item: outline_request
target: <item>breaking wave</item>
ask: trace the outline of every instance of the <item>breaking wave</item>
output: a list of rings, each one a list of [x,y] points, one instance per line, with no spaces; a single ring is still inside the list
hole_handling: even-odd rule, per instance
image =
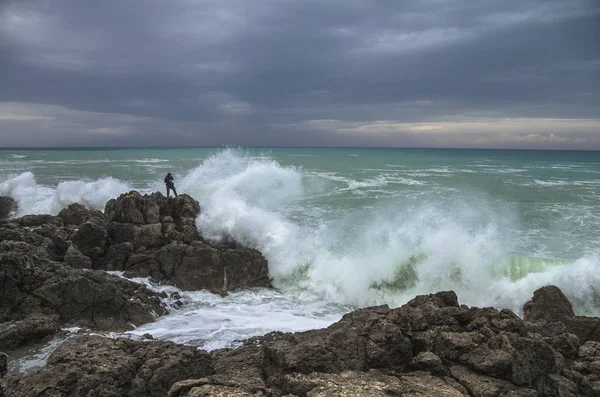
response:
[[[403,195],[378,199],[373,192],[389,182],[377,177],[363,181],[316,171],[304,172],[302,168],[283,166],[268,156],[254,157],[241,150],[227,149],[215,154],[177,179],[178,190],[189,194],[200,201],[203,210],[196,223],[205,238],[215,241],[233,239],[262,251],[267,258],[275,286],[285,293],[299,292],[344,305],[361,306],[385,303],[399,306],[416,295],[444,290],[456,290],[461,303],[476,306],[507,307],[518,313],[536,288],[549,284],[558,285],[574,303],[579,314],[598,314],[600,276],[597,271],[600,261],[597,253],[581,253],[580,258],[542,258],[519,249],[519,217],[509,203],[490,202],[486,196],[466,192],[442,200],[440,195]],[[11,176],[0,184],[0,195],[12,196],[19,204],[19,215],[34,213],[56,213],[69,204],[77,202],[102,211],[107,200],[131,189],[134,183],[108,177],[92,181],[67,181],[54,186],[39,186],[31,172]],[[355,204],[337,187],[341,183],[350,191],[359,190],[366,196],[373,195],[369,205]],[[449,169],[431,169],[426,172],[450,173]],[[147,192],[163,185],[158,181]]]

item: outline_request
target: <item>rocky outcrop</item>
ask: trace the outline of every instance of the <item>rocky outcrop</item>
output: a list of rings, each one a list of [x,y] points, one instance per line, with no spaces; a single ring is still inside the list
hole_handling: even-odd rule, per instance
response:
[[[3,220],[7,219],[17,211],[17,203],[11,197],[1,196],[0,197],[0,221]]]
[[[13,320],[0,323],[0,349],[5,349],[23,345],[31,341],[41,340],[49,336],[57,334],[61,331],[60,321],[58,316],[36,314],[32,314],[27,318],[20,320]]]
[[[20,345],[56,333],[62,325],[75,325],[110,331],[130,329],[135,326],[152,321],[165,311],[158,295],[150,291],[144,286],[98,271],[72,269],[64,264],[51,260],[46,246],[36,246],[34,242],[10,240],[6,239],[0,242],[0,320],[0,347],[8,347]],[[36,234],[21,233],[16,236],[25,240],[42,238]]]
[[[543,287],[535,291],[532,299],[526,303],[523,307],[524,314],[523,318],[527,321],[532,322],[543,320],[545,322],[552,322],[569,320],[575,316],[571,304],[559,288],[551,285]]]
[[[524,321],[509,310],[460,306],[454,292],[443,292],[416,298],[402,307],[393,309],[383,306],[361,309],[345,315],[340,321],[325,329],[294,333],[274,333],[248,340],[238,349],[221,349],[209,353],[165,342],[89,337],[74,337],[52,354],[46,367],[37,373],[10,380],[9,387],[13,396],[41,396],[44,390],[52,390],[55,395],[95,396],[91,390],[102,390],[105,397],[117,396],[166,395],[170,397],[225,396],[314,397],[352,396],[547,397],[600,396],[600,343],[593,341],[581,343],[575,335],[569,333],[562,322]],[[554,291],[552,297],[561,302],[560,296]]]
[[[575,316],[571,304],[558,287],[554,286],[546,286],[535,291],[532,300],[528,302],[524,305],[524,320],[531,322],[541,322],[544,327],[557,322],[564,324],[566,331],[577,336],[582,344],[588,341],[600,342],[600,318],[594,317]]]
[[[134,226],[128,228],[128,240],[139,238],[136,242],[136,247],[151,247],[154,243],[159,245],[173,241],[191,242],[200,238],[196,226],[195,219],[200,213],[200,204],[188,195],[183,194],[171,199],[165,197],[159,192],[143,196],[134,190],[107,202],[105,209],[105,214],[109,222],[113,222],[120,226],[127,224]],[[153,235],[154,228],[161,237],[155,236],[156,241],[144,239],[144,235]],[[114,233],[117,237],[117,242],[123,242],[118,240],[119,232]],[[148,225],[158,225],[153,228],[148,227]],[[143,243],[151,243],[146,245]]]
[[[123,271],[133,277],[152,277],[156,282],[171,284],[185,290],[199,290],[204,289],[219,293],[253,287],[271,287],[267,261],[259,251],[232,243],[218,246],[211,245],[202,239],[196,227],[196,219],[200,212],[200,204],[185,193],[174,198],[166,198],[159,192],[143,196],[134,190],[108,202],[104,212],[89,210],[80,204],[71,204],[56,216],[46,215],[30,215],[13,219],[0,225],[0,240],[22,242],[30,245],[40,258],[62,262],[73,268],[115,271]]]
[[[69,225],[78,226],[91,219],[99,219],[100,221],[104,221],[105,217],[103,213],[99,211],[95,210],[91,210],[87,209],[84,205],[77,203],[73,203],[59,212],[58,217],[62,220],[64,225]]]
[[[137,342],[126,339],[112,339],[95,336],[83,336],[68,340],[55,351],[49,359],[46,368],[38,373],[13,380],[11,390],[12,396],[99,396],[164,397],[174,382],[190,378],[203,378],[214,373],[209,354],[193,347],[177,345],[173,343],[157,341],[147,342]],[[53,394],[44,394],[51,390]]]
[[[128,276],[149,277],[160,283],[172,284],[184,290],[199,290],[204,289],[219,293],[253,287],[271,287],[267,261],[259,251],[234,244],[223,246],[212,246],[200,237],[196,224],[196,219],[200,213],[200,204],[185,193],[174,198],[166,198],[159,192],[143,196],[137,192],[132,191],[108,202],[105,209],[105,224],[100,220],[86,220],[72,238],[74,248],[64,260],[76,267],[89,266],[98,269],[125,271]]]
[[[200,212],[199,203],[186,194],[168,199],[160,193],[145,195],[132,191],[108,202],[104,213],[86,208],[80,204],[71,204],[56,216],[41,214],[9,219],[0,223],[0,330],[0,348],[17,346],[57,333],[63,325],[73,325],[108,331],[125,330],[151,321],[166,312],[158,296],[143,286],[106,274],[104,270],[123,270],[128,276],[151,277],[158,282],[176,285],[185,290],[205,289],[220,293],[250,287],[270,287],[267,262],[260,252],[233,244],[225,246],[211,246],[200,237],[195,221]],[[2,200],[3,208],[12,208],[12,199]]]
[[[58,262],[52,260],[57,244],[44,234],[48,231],[43,227],[32,231],[7,224],[0,228],[0,286],[0,348],[14,347],[55,334],[60,331],[61,326],[74,325],[108,331],[125,330],[152,321],[165,311],[158,295],[150,291],[144,286],[99,271],[77,270]],[[51,233],[58,226],[44,224]]]
[[[30,248],[29,250],[39,259],[49,259],[61,261],[68,247],[67,240],[74,230],[64,227],[62,220],[57,217],[53,217],[49,215],[29,215],[23,217],[10,219],[8,222],[0,223],[0,241],[10,242],[19,242],[27,244]]]

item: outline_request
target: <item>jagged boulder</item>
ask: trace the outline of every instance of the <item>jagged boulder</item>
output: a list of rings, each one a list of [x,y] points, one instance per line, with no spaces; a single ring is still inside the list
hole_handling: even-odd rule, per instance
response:
[[[0,221],[7,219],[17,212],[18,207],[16,202],[10,197],[4,196],[0,196]]]
[[[38,216],[33,216],[18,218],[13,218],[6,222],[0,223],[0,241],[4,241],[23,242],[31,245],[33,249],[39,256],[41,253],[40,248],[45,252],[42,256],[53,260],[62,261],[68,247],[67,241],[72,233],[68,228],[64,227],[60,218],[49,216]]]
[[[15,218],[10,220],[11,222],[16,223],[20,226],[32,228],[33,227],[39,227],[45,224],[52,224],[60,227],[64,225],[63,221],[59,218],[48,214],[34,214],[30,215],[25,215],[19,218]]]
[[[532,300],[527,302],[523,308],[525,321],[543,323],[542,327],[556,327],[555,323],[563,323],[567,332],[576,336],[582,344],[588,341],[595,341],[600,342],[600,318],[596,317],[575,316],[571,304],[566,297],[558,287],[552,285],[541,288],[535,291]],[[574,344],[567,341],[563,348],[570,350],[572,356],[574,347],[567,346]],[[556,340],[556,344],[562,341]]]
[[[16,223],[12,222],[7,222],[0,225],[0,241],[15,241],[29,243],[39,246],[43,244],[43,240],[40,235],[36,233],[28,228],[24,228]]]
[[[74,324],[100,330],[115,331],[132,329],[136,326],[154,321],[157,316],[165,314],[165,310],[162,305],[158,296],[150,291],[145,286],[101,272],[71,269],[61,267],[53,270],[53,276],[47,280],[35,290],[35,297],[39,302],[40,306],[56,311],[64,324]]]
[[[568,332],[577,336],[581,343],[584,343],[588,341],[593,341],[600,342],[600,318],[596,317],[575,316],[575,317],[565,321],[565,325]]]
[[[73,268],[78,269],[92,269],[92,259],[82,253],[74,245],[70,245],[65,254],[63,259],[65,264]]]
[[[200,240],[196,240],[189,244],[173,242],[150,254],[141,254],[131,255],[122,269],[140,276],[149,276],[158,281],[174,284],[184,290],[194,290],[205,289],[217,292],[237,290],[254,287],[270,287],[270,280],[268,276],[268,263],[258,250],[240,247],[236,248],[219,247],[215,248]]]
[[[100,211],[87,209],[83,204],[77,203],[73,203],[67,207],[62,209],[57,216],[63,221],[64,225],[69,225],[78,226],[91,219],[94,218],[101,221],[105,221],[105,215]]]
[[[23,242],[32,245],[37,258],[62,262],[76,269],[113,270],[124,271],[131,277],[150,277],[162,283],[173,284],[185,290],[197,290],[204,289],[222,294],[232,291],[255,287],[271,287],[267,261],[259,251],[232,243],[226,245],[212,246],[201,238],[196,226],[196,219],[201,210],[199,203],[188,195],[182,194],[175,198],[166,198],[159,192],[143,195],[134,190],[107,202],[104,215],[98,211],[86,209],[82,204],[71,204],[56,216],[46,215],[29,215],[0,224],[0,236],[2,240]]]
[[[0,349],[11,348],[23,345],[29,342],[43,339],[46,337],[59,333],[61,329],[58,316],[50,316],[34,314],[22,320],[16,321],[9,321],[0,323]]]
[[[181,380],[191,378],[202,378],[214,373],[209,354],[190,346],[178,345],[170,342],[156,341],[139,342],[127,339],[113,339],[94,336],[80,336],[68,340],[52,353],[45,368],[40,372],[24,376],[11,387],[14,396],[29,397],[45,395],[45,391],[52,390],[54,395],[119,397],[123,396],[136,397],[164,397],[172,385]]]
[[[146,218],[143,213],[144,211],[144,200],[141,194],[136,191],[131,191],[128,193],[122,194],[116,199],[111,199],[106,203],[104,212],[109,221],[113,221],[121,223],[142,224],[147,224]]]
[[[463,393],[441,379],[426,373],[408,373],[401,376],[389,376],[377,370],[371,370],[367,372],[347,371],[337,374],[326,373],[296,374],[285,375],[283,383],[283,389],[286,396],[337,397],[341,396],[364,397],[415,396],[430,397],[464,397]],[[253,387],[244,382],[240,382],[233,380],[226,381],[216,376],[201,379],[181,381],[174,385],[169,392],[168,397],[198,397],[205,396],[250,397],[278,395],[267,389]]]
[[[108,235],[105,224],[95,221],[85,221],[71,236],[71,240],[80,253],[88,257],[95,263],[101,263],[103,257],[107,246],[107,239]]]
[[[563,322],[572,318],[575,316],[571,304],[566,297],[558,287],[552,285],[546,286],[534,291],[533,298],[523,306],[524,318],[525,321],[533,322],[537,321],[554,322],[558,321]]]
[[[54,316],[59,319],[61,325],[72,324],[103,330],[125,330],[154,320],[156,316],[165,312],[158,295],[148,290],[145,286],[109,275],[104,272],[73,269],[63,264],[49,260],[44,248],[18,241],[1,241],[0,247],[0,322],[31,320],[36,316]],[[20,335],[38,336],[47,334],[46,330],[54,328],[46,326],[43,322],[32,324],[25,322],[22,327],[31,328],[36,324],[40,327],[40,331],[19,331]],[[22,343],[29,340],[21,338]]]
[[[174,198],[166,198],[159,192],[143,196],[134,190],[122,195],[106,204],[105,213],[109,223],[107,227],[108,242],[101,265],[94,264],[94,268],[125,271],[128,276],[149,277],[162,283],[173,284],[184,290],[197,290],[204,289],[219,293],[255,287],[271,287],[271,281],[268,275],[268,263],[259,251],[233,244],[226,246],[211,246],[200,237],[196,225],[196,219],[201,210],[199,203],[184,193]]]
[[[259,287],[267,288],[271,287],[271,280],[269,276],[268,262],[258,250],[250,248],[238,246],[223,246],[218,248],[223,267],[224,290],[229,291]]]
[[[159,192],[143,196],[134,190],[106,203],[105,213],[109,222],[108,229],[109,244],[132,243],[135,253],[146,253],[151,254],[153,250],[159,249],[172,242],[187,244],[200,239],[195,220],[200,212],[199,203],[188,195],[184,194],[180,195],[175,198],[166,198]],[[115,267],[115,258],[111,257],[109,261]],[[121,265],[125,264],[124,260]]]
[[[145,225],[161,223],[169,224],[173,223],[176,230],[184,235],[188,226],[195,230],[195,220],[200,213],[200,207],[199,203],[187,194],[181,194],[174,198],[167,198],[159,192],[143,195],[136,191],[131,191],[121,195],[116,199],[109,200],[105,207],[105,214],[109,222],[113,222],[137,225]],[[197,237],[197,229],[193,237]],[[165,224],[165,229],[168,228]]]

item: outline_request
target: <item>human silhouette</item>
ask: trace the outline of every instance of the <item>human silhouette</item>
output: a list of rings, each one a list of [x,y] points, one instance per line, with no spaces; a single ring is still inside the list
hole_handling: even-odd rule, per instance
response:
[[[164,182],[166,186],[167,196],[168,198],[170,195],[170,191],[172,190],[175,196],[176,197],[177,197],[177,193],[174,184],[174,179],[171,173],[168,173],[166,177],[164,178]]]

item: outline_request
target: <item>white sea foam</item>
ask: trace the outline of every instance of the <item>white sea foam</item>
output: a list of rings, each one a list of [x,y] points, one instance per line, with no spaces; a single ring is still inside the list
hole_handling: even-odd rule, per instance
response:
[[[152,158],[145,158],[141,159],[120,160],[125,162],[140,163],[144,164],[159,163],[168,163],[169,161],[168,159]]]
[[[479,306],[490,305],[509,308],[518,312],[537,287],[550,283],[559,285],[575,303],[576,310],[593,312],[598,281],[592,273],[600,264],[593,245],[577,259],[559,264],[541,266],[538,261],[517,277],[507,277],[511,261],[529,235],[514,231],[525,230],[515,208],[495,197],[493,202],[485,195],[449,186],[410,192],[413,173],[391,173],[361,180],[354,176],[283,166],[267,156],[253,157],[239,150],[225,149],[209,158],[177,179],[177,190],[188,193],[200,201],[203,210],[197,221],[201,232],[206,238],[220,241],[231,238],[262,251],[269,261],[270,273],[286,298],[302,292],[308,306],[315,299],[354,307],[382,303],[399,305],[419,294],[451,289],[456,291],[462,303]],[[20,214],[47,212],[54,213],[72,202],[81,202],[93,208],[103,209],[106,201],[130,189],[127,183],[109,177],[90,182],[82,181],[64,182],[54,187],[38,186],[32,173],[22,173],[0,183],[0,195],[10,195],[19,202]],[[232,309],[231,316],[239,320],[214,340],[230,342],[245,320],[251,330],[253,321]],[[212,313],[200,307],[198,322],[204,317],[217,316],[221,305],[235,308],[240,302],[218,301]],[[527,250],[528,254],[552,252],[552,239],[545,239]],[[286,317],[293,323],[317,326],[316,322],[305,320],[301,303],[295,302],[301,318]],[[391,198],[382,191],[392,183],[405,184],[400,193]],[[344,200],[363,200],[376,197],[363,207],[344,206]],[[456,172],[447,168],[431,168],[418,171],[440,175]],[[285,325],[272,318],[272,327],[263,327],[262,331]],[[162,183],[156,182],[150,188],[163,190]],[[198,295],[197,300],[222,299]],[[330,208],[327,200],[339,200]],[[353,196],[354,192],[361,192],[365,198]],[[275,312],[288,317],[284,309]],[[193,339],[190,333],[180,339]],[[168,335],[168,325],[162,335]],[[246,311],[245,303],[239,311]]]
[[[534,182],[539,185],[547,187],[556,186],[563,186],[572,184],[572,182],[568,181],[561,180],[547,181],[537,180],[537,178]]]
[[[276,285],[286,292],[301,288],[329,301],[358,306],[380,303],[401,304],[418,294],[447,289],[455,290],[463,303],[474,305],[495,304],[519,311],[534,289],[549,282],[559,283],[561,275],[552,270],[546,278],[532,276],[528,282],[508,280],[497,272],[499,264],[507,263],[517,245],[516,236],[507,231],[518,229],[518,221],[509,205],[489,204],[481,195],[446,201],[425,200],[383,203],[374,208],[332,219],[314,218],[300,222],[289,217],[290,202],[299,204],[304,196],[303,173],[301,169],[284,167],[268,158],[252,158],[238,151],[226,150],[210,158],[183,178],[182,185],[203,203],[203,212],[197,221],[201,231],[208,239],[220,240],[230,237],[261,250],[269,260],[271,274]],[[354,188],[375,188],[388,182],[382,178],[355,182]],[[401,280],[402,267],[416,257],[420,258],[412,266],[415,280]],[[326,179],[352,184],[350,179],[326,173]],[[559,266],[566,272],[576,264]],[[514,288],[527,284],[517,293]]]
[[[26,172],[19,175],[13,176],[0,183],[0,195],[12,197],[18,204],[18,215],[43,213],[56,214],[63,208],[73,203],[81,203],[93,209],[103,210],[107,201],[131,189],[127,184],[111,177],[103,178],[92,182],[80,181],[67,181],[59,183],[55,188],[37,185],[33,172]]]
[[[170,340],[179,343],[195,345],[208,350],[236,346],[244,339],[265,334],[272,331],[293,332],[326,327],[341,318],[341,313],[349,310],[318,299],[314,296],[296,296],[271,290],[258,289],[233,293],[224,298],[204,291],[180,293],[188,303],[175,313],[161,318],[154,323],[144,325],[128,333],[139,336],[149,332],[154,338]]]
[[[482,171],[486,172],[504,174],[508,174],[521,173],[526,172],[526,169],[506,168],[494,167],[490,167],[487,165],[480,165],[477,167],[487,167]]]
[[[442,174],[449,174],[454,173],[457,171],[444,166],[443,168],[435,168],[425,169],[421,171],[437,173]]]

